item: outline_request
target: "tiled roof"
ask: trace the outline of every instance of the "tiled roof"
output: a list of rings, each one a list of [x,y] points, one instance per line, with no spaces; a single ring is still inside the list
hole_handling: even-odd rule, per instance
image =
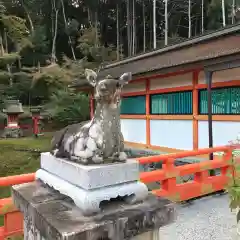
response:
[[[234,36],[226,36],[216,39],[202,43],[192,45],[181,48],[181,49],[169,51],[161,54],[145,58],[131,62],[119,65],[108,69],[104,69],[101,73],[101,75],[107,75],[109,74],[116,77],[125,72],[132,72],[133,76],[135,74],[145,73],[166,68],[172,67],[184,64],[192,63],[215,58],[229,55],[234,54],[240,52],[240,35],[236,35]]]

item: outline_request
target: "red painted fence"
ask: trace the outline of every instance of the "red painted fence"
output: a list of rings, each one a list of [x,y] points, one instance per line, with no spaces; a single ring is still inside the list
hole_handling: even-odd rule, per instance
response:
[[[161,183],[161,189],[157,189],[153,191],[156,195],[168,198],[174,201],[180,201],[187,200],[201,196],[224,189],[229,182],[233,173],[232,156],[232,152],[235,147],[226,146],[222,146],[224,147],[219,147],[196,150],[197,151],[185,151],[179,153],[155,156],[145,157],[140,158],[139,161],[142,165],[143,164],[162,161],[163,165],[162,170],[156,170],[149,172],[145,172],[141,173],[141,181],[145,183],[156,182],[156,181]],[[224,155],[221,157],[215,157],[214,160],[209,161],[205,161],[198,163],[189,164],[175,167],[174,163],[176,159],[208,154],[214,153],[215,152],[224,152]],[[195,175],[193,181],[177,184],[176,178],[186,175],[191,175]],[[209,176],[209,170],[213,169],[220,169],[220,175],[214,176]]]
[[[149,172],[143,172],[140,176],[141,181],[145,183],[160,182],[161,188],[153,191],[156,195],[168,198],[174,201],[181,201],[205,195],[216,191],[223,190],[230,181],[231,177],[234,173],[234,168],[232,158],[232,152],[235,147],[233,146],[224,146],[222,147],[218,147],[207,149],[202,149],[194,151],[184,151],[179,153],[162,155],[145,157],[142,157],[138,159],[141,165],[142,164],[157,162],[161,161],[163,165],[162,169]],[[0,215],[4,215],[4,226],[0,228],[0,240],[3,240],[7,237],[14,235],[22,234],[23,228],[23,221],[22,214],[13,206],[11,198],[0,199]],[[215,152],[224,152],[224,156],[214,158],[214,160],[180,166],[175,166],[174,163],[176,159],[208,154],[214,153]],[[35,173],[27,174],[0,178],[0,187],[9,186],[34,181],[35,179]],[[191,175],[194,174],[194,179],[189,182],[177,184],[177,177],[187,175]],[[209,169],[220,169],[220,175],[214,176],[209,176]]]
[[[8,237],[16,235],[22,234],[23,230],[23,217],[22,215],[14,206],[11,198],[7,198],[3,199],[0,199],[0,215],[4,215],[4,226],[0,227],[0,240],[3,240]],[[4,187],[34,181],[35,179],[35,175],[36,174],[33,173],[29,174],[25,174],[16,176],[12,176],[0,178],[0,187]]]

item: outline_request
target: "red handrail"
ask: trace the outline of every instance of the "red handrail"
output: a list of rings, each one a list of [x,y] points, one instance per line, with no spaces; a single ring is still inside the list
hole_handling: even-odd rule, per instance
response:
[[[16,209],[12,202],[12,198],[6,198],[4,199],[0,199],[0,215],[4,215],[4,226],[0,227],[0,240],[3,240],[10,236],[12,236],[22,234],[23,230],[23,217],[21,213]],[[12,186],[13,185],[25,183],[34,181],[35,179],[35,173],[31,173],[29,174],[25,174],[13,176],[4,177],[0,178],[0,187]]]
[[[29,174],[25,174],[12,176],[4,177],[0,178],[0,187],[10,186],[24,183],[31,182],[35,180],[35,173],[31,173]]]
[[[197,150],[189,151],[184,151],[176,153],[170,154],[166,154],[153,156],[143,157],[139,158],[139,162],[140,164],[144,164],[156,162],[163,161],[163,162],[168,160],[169,159],[173,159],[189,157],[194,156],[203,155],[212,153],[217,152],[224,152],[228,150],[229,150],[229,148],[233,149],[233,147],[227,146],[219,146],[221,147],[207,148]]]
[[[159,189],[153,190],[153,193],[159,196],[165,197],[175,201],[180,201],[187,200],[201,196],[224,189],[231,179],[231,175],[234,174],[234,168],[232,158],[232,151],[238,146],[224,146],[190,151],[186,151],[178,153],[146,157],[142,157],[138,159],[141,164],[145,164],[162,161],[162,169],[149,172],[141,172],[140,177],[141,181],[145,183],[160,182]],[[175,166],[174,162],[178,159],[193,156],[210,154],[215,152],[224,152],[224,154],[221,158],[217,157],[210,161],[203,161],[198,163],[188,164],[181,166]],[[194,179],[188,182],[177,184],[177,177],[187,175],[191,175],[194,174]],[[220,169],[221,174],[216,176],[209,176],[209,169]]]

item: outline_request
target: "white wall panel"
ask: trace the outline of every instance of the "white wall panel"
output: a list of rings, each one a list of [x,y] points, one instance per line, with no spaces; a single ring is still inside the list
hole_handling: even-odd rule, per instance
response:
[[[141,143],[146,144],[146,120],[142,119],[121,119],[121,130],[123,134],[124,138],[125,141],[137,143]]]
[[[240,68],[232,68],[234,69],[229,69],[221,71],[214,72],[212,77],[212,81],[215,82],[223,82],[235,80],[239,80],[240,78]],[[199,74],[199,81],[198,79],[199,84],[206,84],[204,73],[202,70]]]
[[[170,88],[183,86],[187,86],[192,85],[192,79],[193,74],[191,73],[185,73],[187,74],[183,74],[175,76],[168,77],[156,79],[151,79],[150,82],[150,90],[161,89],[166,88]]]
[[[146,85],[145,81],[140,81],[138,82],[130,83],[124,86],[123,90],[122,88],[122,93],[128,93],[141,91],[145,91],[146,89]]]
[[[229,141],[234,140],[237,138],[238,133],[240,133],[240,122],[220,121],[213,121],[213,146],[220,146],[228,144]],[[199,133],[198,132],[199,138],[199,148],[207,148],[208,146],[208,122],[206,121],[199,121],[199,125],[198,129]]]
[[[192,120],[151,120],[150,123],[150,137],[151,145],[159,146],[164,147],[180,149],[188,150],[192,150],[193,148],[193,127]]]

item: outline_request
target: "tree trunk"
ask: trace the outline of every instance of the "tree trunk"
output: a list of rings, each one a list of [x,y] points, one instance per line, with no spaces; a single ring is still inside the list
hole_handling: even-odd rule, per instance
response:
[[[234,0],[232,0],[232,24],[235,24],[236,22],[236,1]]]
[[[4,51],[3,42],[2,34],[0,34],[0,53],[2,57],[4,55]]]
[[[156,0],[153,0],[153,48],[156,49]]]
[[[13,82],[12,75],[11,68],[9,64],[7,64],[7,70],[9,74],[9,86],[12,87],[13,86]]]
[[[152,28],[151,23],[153,23],[153,18],[152,14],[148,14],[150,15],[149,18],[149,31],[148,31],[149,33],[148,37],[149,35],[149,41],[147,41],[147,42],[149,49],[152,49],[153,43],[153,26]],[[151,3],[150,1],[150,5],[151,7]]]
[[[202,0],[201,3],[201,16],[202,14],[201,19],[201,32],[203,35],[204,31],[204,0]]]
[[[5,29],[4,30],[4,34],[5,48],[5,52],[8,53],[8,44],[7,33]]]
[[[194,29],[194,35],[197,36],[198,34],[199,18],[196,18],[195,22],[193,22],[193,26],[195,26]]]
[[[120,36],[119,32],[120,34],[119,21],[119,5],[117,2],[116,11],[116,16],[117,14],[116,18],[116,22],[117,36],[117,50],[116,48],[117,52],[117,60],[120,60]]]
[[[145,5],[144,0],[142,2],[142,10],[143,24],[143,52],[147,51],[146,50],[146,27],[145,12]]]
[[[30,29],[31,29],[31,33],[33,33],[34,32],[34,26],[33,25],[32,19],[31,19],[30,14],[28,12],[25,13],[27,14],[27,18],[30,26]],[[26,10],[27,11],[27,10]]]
[[[65,27],[65,31],[67,31],[67,23],[65,11],[65,8],[63,0],[61,0],[62,8],[63,15]],[[69,34],[68,37],[69,43],[71,50],[74,61],[76,61],[76,58],[74,49],[72,43],[71,37]]]
[[[189,24],[188,29],[188,38],[191,38],[192,36],[192,29],[191,14],[191,0],[188,0],[188,26]]]
[[[129,9],[130,4],[130,0],[127,0],[126,4],[127,8],[127,37],[128,41],[127,39],[128,47],[128,56],[131,56],[131,36],[130,21],[130,7]]]
[[[51,29],[52,41],[54,37],[55,27],[54,28],[55,23],[54,18],[55,15],[54,8],[55,10],[54,5],[55,7],[54,1],[56,0],[51,0],[51,9],[52,7],[51,12]]]
[[[24,0],[21,0],[21,3],[24,10],[26,14],[27,18],[28,21],[30,26],[31,32],[32,34],[34,32],[34,28],[32,20],[28,10],[23,1]]]
[[[89,7],[87,7],[88,18],[88,22],[90,25],[91,26],[92,26],[91,21],[91,15]]]
[[[136,53],[136,26],[135,11],[135,0],[132,0],[132,55],[135,55]]]
[[[133,17],[132,6],[131,1],[133,0],[130,0],[129,2],[129,6],[130,22],[130,56],[132,56],[133,51],[133,47],[132,49],[133,45]]]
[[[94,18],[95,24],[95,47],[98,47],[99,46],[98,31],[98,14],[96,10],[95,12],[95,20]]]
[[[165,45],[168,45],[168,0],[165,0],[165,15],[164,13],[165,17]]]
[[[226,25],[226,21],[225,10],[225,0],[222,0],[222,15],[223,23],[223,27],[227,26]]]
[[[52,64],[55,63],[56,63],[56,42],[58,27],[58,17],[59,9],[56,8],[56,5],[55,0],[53,0],[53,6],[55,13],[55,19],[54,30],[54,34],[52,44],[51,62]]]

